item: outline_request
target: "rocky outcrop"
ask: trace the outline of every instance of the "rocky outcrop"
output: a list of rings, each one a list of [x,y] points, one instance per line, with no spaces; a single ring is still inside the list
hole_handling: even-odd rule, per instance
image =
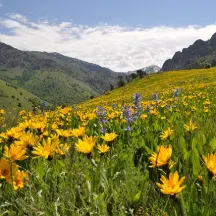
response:
[[[200,40],[202,39],[196,40],[194,44],[189,46],[188,48],[184,48],[181,53],[180,51],[179,51],[175,53],[172,59],[169,59],[165,61],[162,67],[162,71],[179,70],[184,69],[199,68],[203,68],[205,64],[209,64],[213,66],[215,65],[216,59],[216,32],[211,38],[210,40],[206,41]]]

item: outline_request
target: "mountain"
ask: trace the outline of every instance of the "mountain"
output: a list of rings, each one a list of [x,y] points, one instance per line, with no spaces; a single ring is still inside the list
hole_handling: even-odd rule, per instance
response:
[[[162,71],[179,70],[184,69],[201,68],[206,67],[206,65],[216,66],[216,32],[208,41],[204,41],[200,39],[194,42],[195,43],[191,45],[187,48],[183,48],[182,52],[179,51],[175,53],[172,59],[169,59],[165,61],[162,67]]]
[[[150,65],[152,66],[145,67],[141,70],[147,73],[156,73],[160,71],[161,69],[161,68],[155,65]]]
[[[161,69],[161,68],[155,65],[150,65],[152,66],[148,66],[140,69],[138,70],[142,70],[142,71],[147,73],[148,74],[152,73],[156,73],[160,71]],[[126,73],[128,74],[136,73],[137,70],[133,71],[130,71]]]
[[[71,104],[80,102],[88,99],[93,96],[97,96],[103,94],[106,90],[110,89],[110,84],[116,85],[117,81],[117,77],[121,74],[116,73],[109,69],[90,63],[56,53],[52,53],[32,51],[21,51],[6,44],[0,42],[0,79],[9,83],[23,88],[42,99],[55,105],[62,104]]]

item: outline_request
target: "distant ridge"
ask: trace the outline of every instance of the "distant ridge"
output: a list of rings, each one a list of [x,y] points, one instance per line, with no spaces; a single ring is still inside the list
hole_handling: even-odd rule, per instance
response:
[[[179,70],[183,69],[187,69],[204,68],[207,64],[212,66],[216,66],[216,32],[208,41],[204,41],[200,39],[194,42],[195,43],[191,45],[187,48],[183,48],[182,52],[179,51],[175,53],[172,59],[169,59],[165,61],[162,67],[162,71]]]

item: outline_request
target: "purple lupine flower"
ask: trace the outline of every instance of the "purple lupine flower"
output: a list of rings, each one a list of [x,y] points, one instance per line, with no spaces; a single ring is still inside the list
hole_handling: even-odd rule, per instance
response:
[[[106,131],[107,130],[103,127],[101,127],[100,131],[103,135]]]
[[[132,113],[130,109],[130,106],[126,106],[128,107],[123,107],[123,117],[126,121],[127,127],[123,130],[130,131],[131,130],[130,125],[130,124],[133,120]]]
[[[146,111],[148,115],[150,112],[150,106],[149,103],[146,107]]]
[[[96,114],[98,118],[98,123],[100,124],[101,128],[101,133],[105,133],[106,131],[106,127],[105,129],[107,121],[106,116],[106,110],[100,106],[98,106],[97,109]]]
[[[178,97],[180,93],[180,89],[179,88],[175,90],[173,95],[174,99],[174,100],[178,100]]]
[[[154,102],[158,102],[158,94],[157,93],[153,93],[152,96],[152,98]]]
[[[43,100],[42,103],[42,110],[45,110],[46,106],[46,101]]]
[[[131,129],[130,125],[127,125],[127,127],[123,129],[126,131],[131,131]]]
[[[141,97],[142,98],[140,94],[139,93],[135,93],[133,96],[134,104],[136,106],[138,106],[140,101],[141,101]]]
[[[135,93],[133,96],[134,104],[136,111],[135,112],[134,119],[137,119],[140,115],[142,111],[142,108],[140,104],[141,98],[142,98],[140,94],[139,93]]]
[[[115,109],[116,108],[116,104],[112,104],[112,108]]]
[[[128,107],[123,107],[123,115],[124,119],[128,122],[126,123],[129,123],[133,121],[132,114],[131,109],[130,111],[130,106],[126,106]]]
[[[174,97],[177,97],[179,95],[180,91],[179,87],[178,90],[177,88],[174,92]]]

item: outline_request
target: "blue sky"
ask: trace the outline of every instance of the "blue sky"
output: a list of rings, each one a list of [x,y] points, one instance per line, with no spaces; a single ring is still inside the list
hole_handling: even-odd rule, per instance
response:
[[[0,41],[11,45],[22,50],[33,50],[53,52],[59,52],[66,55],[108,67],[116,71],[124,71],[135,70],[151,64],[156,64],[161,66],[166,59],[172,57],[175,52],[183,48],[188,46],[198,39],[208,40],[216,30],[216,18],[215,13],[216,1],[210,0],[206,1],[196,0],[110,0],[42,0],[33,1],[29,0],[0,0]]]
[[[137,26],[140,25],[144,27],[149,27],[161,25],[176,26],[199,25],[204,25],[216,23],[215,11],[216,5],[216,0],[210,0],[206,1],[202,0],[130,0],[64,0],[39,0],[35,1],[27,0],[1,0],[0,2],[3,6],[1,10],[2,15],[9,13],[16,13],[21,14],[35,20],[41,18],[45,18],[50,20],[57,19],[60,21],[66,21],[71,20],[77,24],[90,25],[98,25],[99,23],[118,24],[133,26]]]

